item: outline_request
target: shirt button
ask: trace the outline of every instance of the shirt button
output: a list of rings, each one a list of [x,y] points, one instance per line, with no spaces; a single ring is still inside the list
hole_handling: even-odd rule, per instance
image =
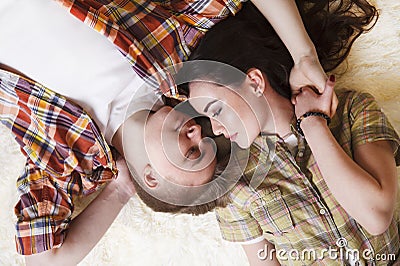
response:
[[[321,215],[325,215],[326,214],[326,210],[322,208],[322,209],[319,210],[319,212]]]

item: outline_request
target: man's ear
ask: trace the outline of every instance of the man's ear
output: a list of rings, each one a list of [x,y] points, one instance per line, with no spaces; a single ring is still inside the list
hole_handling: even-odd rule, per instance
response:
[[[157,187],[159,183],[153,169],[150,164],[146,164],[146,165],[143,171],[143,178],[144,182],[147,187],[152,189]]]
[[[263,95],[265,88],[265,79],[263,74],[259,69],[255,68],[250,68],[247,73],[247,77],[250,79],[252,91],[257,97],[261,97]]]

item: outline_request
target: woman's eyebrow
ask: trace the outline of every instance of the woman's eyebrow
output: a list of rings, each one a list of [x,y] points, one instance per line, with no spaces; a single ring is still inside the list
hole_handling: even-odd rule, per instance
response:
[[[203,111],[206,113],[211,105],[218,101],[219,100],[214,100],[210,102],[209,102],[205,107]]]

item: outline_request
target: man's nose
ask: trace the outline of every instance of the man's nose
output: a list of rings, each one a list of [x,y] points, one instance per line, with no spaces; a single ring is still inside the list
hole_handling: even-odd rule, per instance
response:
[[[196,144],[198,145],[200,142],[202,138],[201,133],[201,126],[197,124],[195,124],[188,127],[186,134],[188,138]]]

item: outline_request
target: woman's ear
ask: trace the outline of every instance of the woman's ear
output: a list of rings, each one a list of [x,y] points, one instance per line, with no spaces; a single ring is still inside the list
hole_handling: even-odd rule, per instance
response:
[[[159,183],[156,177],[157,176],[153,174],[153,169],[150,164],[146,164],[146,165],[143,171],[143,178],[144,182],[147,187],[152,189],[157,187]]]
[[[259,69],[255,68],[250,68],[247,73],[247,77],[250,79],[252,91],[257,97],[261,97],[263,95],[265,88],[265,80],[263,74]]]

